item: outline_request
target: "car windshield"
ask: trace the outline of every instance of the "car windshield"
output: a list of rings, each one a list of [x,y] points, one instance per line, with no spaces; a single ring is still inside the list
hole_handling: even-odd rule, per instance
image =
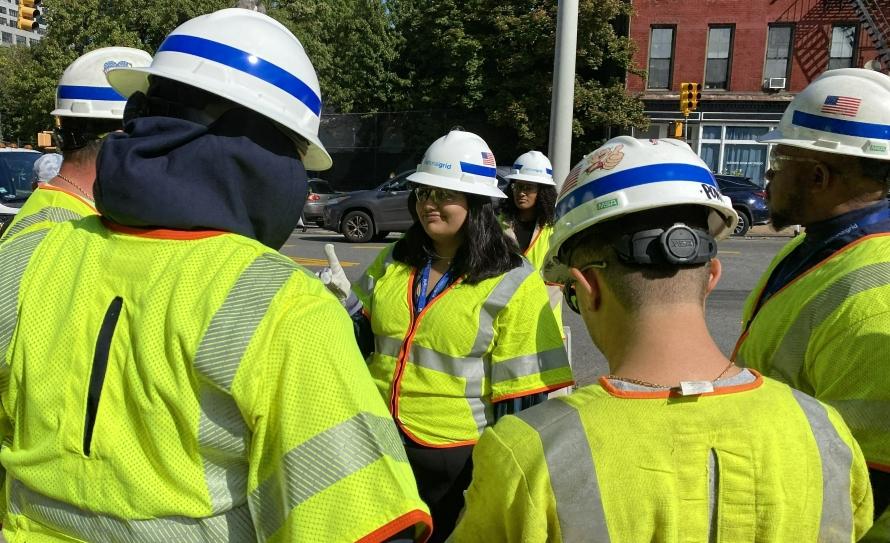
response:
[[[21,152],[8,151],[0,153],[0,197],[6,200],[14,199],[19,193],[30,193],[33,171],[33,164],[41,155],[40,153],[23,151]]]
[[[749,178],[743,177],[732,177],[718,176],[716,178],[721,188],[742,188],[746,189],[761,188]]]

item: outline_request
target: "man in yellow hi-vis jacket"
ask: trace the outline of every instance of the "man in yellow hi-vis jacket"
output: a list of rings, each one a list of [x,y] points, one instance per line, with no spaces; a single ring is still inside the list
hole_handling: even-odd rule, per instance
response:
[[[552,400],[505,418],[484,433],[473,452],[474,478],[467,492],[465,512],[451,541],[547,542],[610,541],[614,543],[704,541],[723,542],[856,541],[872,524],[872,496],[863,455],[837,412],[809,396],[751,370],[734,367],[709,336],[704,316],[704,300],[720,278],[716,239],[733,232],[737,218],[728,199],[721,195],[707,166],[685,143],[673,140],[636,140],[622,135],[587,156],[570,172],[557,206],[558,217],[545,270],[548,279],[566,282],[567,305],[581,314],[595,343],[607,357],[611,374],[569,396]]]
[[[126,131],[107,136],[97,164],[96,203],[100,215],[20,234],[0,246],[0,451],[8,502],[2,530],[8,541],[157,542],[284,542],[425,540],[431,529],[428,509],[420,499],[399,435],[372,381],[354,339],[351,322],[336,299],[314,277],[277,252],[296,225],[306,193],[306,169],[325,170],[332,164],[317,135],[321,105],[317,76],[299,41],[283,25],[256,11],[227,9],[187,21],[166,37],[149,68],[119,67],[108,70],[109,81],[119,93],[128,97]]]
[[[890,77],[872,70],[844,69],[826,72],[807,87],[789,105],[778,128],[761,139],[773,144],[767,176],[771,219],[776,229],[798,223],[806,227],[805,234],[792,240],[774,259],[745,303],[743,329],[735,350],[735,360],[815,397],[838,409],[858,442],[868,463],[875,499],[876,523],[864,541],[890,542],[890,428],[887,424],[890,390],[890,211],[886,197],[890,186]]]

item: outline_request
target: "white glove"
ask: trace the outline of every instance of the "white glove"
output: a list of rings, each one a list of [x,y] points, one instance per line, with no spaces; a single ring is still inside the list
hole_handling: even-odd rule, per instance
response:
[[[317,275],[322,282],[340,301],[350,314],[352,314],[361,309],[362,305],[358,299],[351,290],[351,284],[344,271],[335,252],[334,244],[325,244],[324,249],[330,266],[321,270]]]

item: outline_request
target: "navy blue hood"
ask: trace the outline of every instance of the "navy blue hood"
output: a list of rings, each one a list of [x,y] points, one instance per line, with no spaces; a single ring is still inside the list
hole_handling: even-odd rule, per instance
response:
[[[178,118],[158,116],[136,118],[126,123],[124,132],[109,133],[98,157],[94,193],[98,211],[113,222],[129,226],[190,230],[212,229],[235,233],[255,239],[276,250],[283,246],[299,220],[307,191],[307,175],[293,142],[270,121],[242,107],[227,112],[209,126]]]

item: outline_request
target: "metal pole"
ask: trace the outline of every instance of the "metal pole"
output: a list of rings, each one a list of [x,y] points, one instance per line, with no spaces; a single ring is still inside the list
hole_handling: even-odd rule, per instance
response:
[[[559,191],[571,167],[572,124],[574,92],[578,10],[578,0],[559,0],[558,5],[557,32],[555,53],[548,154],[553,166],[553,177]]]

